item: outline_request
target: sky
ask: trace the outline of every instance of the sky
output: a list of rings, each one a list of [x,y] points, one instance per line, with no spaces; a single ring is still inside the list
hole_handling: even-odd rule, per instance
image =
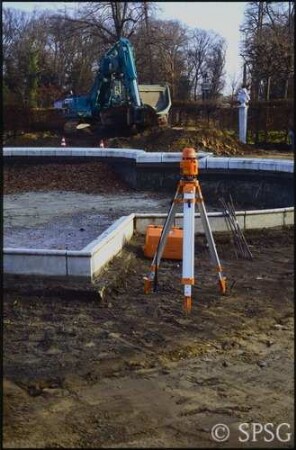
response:
[[[227,84],[224,93],[226,94],[230,93],[230,80],[235,74],[238,79],[242,79],[242,61],[239,55],[239,49],[240,35],[239,28],[243,20],[243,15],[247,2],[186,2],[155,2],[159,8],[156,15],[157,19],[172,20],[178,20],[183,24],[193,28],[200,28],[208,31],[211,30],[225,38],[227,47],[226,52],[226,63],[225,67]],[[68,2],[2,2],[3,7],[11,7],[29,12],[35,9],[42,9],[57,10],[61,8],[66,4],[68,8],[76,3]]]
[[[163,10],[162,14],[158,14],[158,19],[177,19],[182,23],[192,28],[200,28],[208,31],[211,30],[225,38],[227,46],[226,55],[226,64],[225,68],[227,73],[226,79],[235,74],[242,79],[242,61],[239,55],[240,51],[239,49],[240,35],[239,28],[243,20],[243,15],[247,2],[156,2]]]

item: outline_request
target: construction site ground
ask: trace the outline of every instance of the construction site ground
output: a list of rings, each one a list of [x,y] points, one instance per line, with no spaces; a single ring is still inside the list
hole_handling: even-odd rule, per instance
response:
[[[287,435],[288,431],[294,433],[293,333],[294,291],[294,226],[281,229],[249,231],[246,237],[253,255],[253,261],[236,258],[231,236],[226,234],[214,234],[218,251],[228,282],[226,296],[220,296],[215,269],[211,266],[204,236],[197,236],[195,258],[196,284],[194,288],[192,314],[186,315],[182,310],[181,262],[163,260],[160,271],[158,291],[147,295],[143,294],[143,277],[147,274],[151,261],[143,256],[144,236],[135,235],[129,244],[106,268],[91,287],[54,280],[47,285],[35,278],[4,280],[4,435],[3,448],[56,448],[239,448],[294,448],[294,436]],[[102,175],[95,178],[95,169],[85,166],[79,170],[79,165],[68,168],[66,177],[63,168],[39,172],[32,164],[22,171],[17,167],[4,167],[4,194],[38,191],[69,190],[104,194],[111,186],[123,192],[130,192],[112,173],[106,185],[106,167],[100,163],[94,163]],[[247,436],[238,430],[240,423],[272,423],[274,432],[281,423],[287,423],[269,443],[270,434],[262,432],[254,442],[250,433],[248,443],[238,440]],[[210,432],[215,424],[226,424],[230,430],[230,438],[218,444]]]
[[[61,132],[39,132],[23,133],[7,136],[3,144],[8,147],[12,146],[31,147],[41,146],[46,147],[60,147],[62,137],[65,137],[67,147],[99,147],[102,139],[105,147],[116,148],[130,148],[139,149],[156,152],[160,151],[171,152],[179,152],[185,147],[193,147],[198,150],[203,151],[212,152],[217,156],[275,157],[279,158],[284,157],[293,157],[290,144],[281,142],[282,143],[256,145],[244,144],[240,143],[233,132],[218,129],[212,126],[206,124],[201,126],[173,127],[158,129],[146,130],[136,135],[125,135],[122,133],[119,137],[114,131],[100,131],[89,128],[78,130],[74,133],[68,134]]]

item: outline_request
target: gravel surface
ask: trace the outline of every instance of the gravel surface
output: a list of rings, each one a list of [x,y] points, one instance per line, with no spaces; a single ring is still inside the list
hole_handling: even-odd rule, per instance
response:
[[[4,248],[14,248],[59,249],[80,250],[97,237],[118,218],[136,212],[168,212],[170,200],[167,194],[157,194],[151,195],[144,192],[134,192],[133,195],[123,193],[99,195],[65,191],[53,191],[51,192],[30,192],[6,195],[4,201]]]
[[[171,199],[167,193],[150,193],[136,191],[130,188],[115,175],[107,164],[95,162],[87,163],[80,162],[75,164],[58,164],[54,163],[42,164],[6,164],[4,170],[4,247],[14,248],[59,249],[80,250],[96,238],[119,217],[136,212],[167,212]]]
[[[50,249],[69,250],[81,250],[93,240],[97,238],[107,227],[111,225],[112,220],[110,216],[85,214],[81,214],[69,215],[51,220],[48,223],[33,227],[12,227],[4,229],[4,248]]]

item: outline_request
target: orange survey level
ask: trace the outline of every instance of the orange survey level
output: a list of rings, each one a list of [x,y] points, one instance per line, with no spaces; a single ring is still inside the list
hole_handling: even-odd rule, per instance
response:
[[[178,227],[172,227],[168,235],[167,240],[163,253],[162,258],[169,259],[182,260],[183,236],[183,229]],[[146,232],[146,236],[144,250],[144,255],[149,258],[153,257],[157,249],[157,247],[163,227],[154,225],[148,225]]]

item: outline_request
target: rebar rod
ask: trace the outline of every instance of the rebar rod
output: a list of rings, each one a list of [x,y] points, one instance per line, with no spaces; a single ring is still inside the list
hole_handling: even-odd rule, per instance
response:
[[[224,211],[225,220],[228,227],[232,233],[233,237],[233,242],[235,252],[237,259],[239,255],[242,257],[247,258],[252,260],[253,256],[248,246],[247,242],[243,233],[239,225],[236,215],[233,200],[230,194],[230,200],[227,205],[225,200],[222,198],[219,199],[223,207]]]

